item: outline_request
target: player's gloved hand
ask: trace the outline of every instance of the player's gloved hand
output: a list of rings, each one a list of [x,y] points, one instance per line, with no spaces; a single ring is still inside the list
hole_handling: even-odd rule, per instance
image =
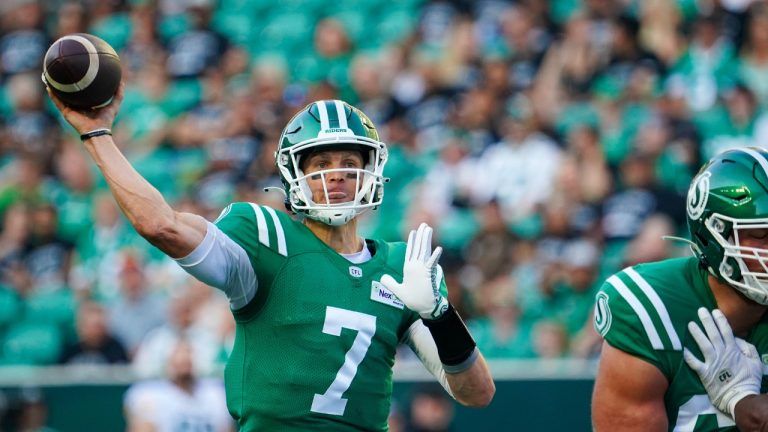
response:
[[[411,231],[408,238],[403,271],[403,282],[399,283],[389,275],[384,275],[380,282],[400,299],[406,307],[418,313],[423,319],[437,319],[448,309],[448,302],[440,291],[440,286],[443,276],[442,270],[437,264],[443,248],[437,247],[433,253],[431,244],[433,229],[423,222],[416,231]]]
[[[706,389],[710,399],[717,408],[733,418],[736,403],[748,395],[760,393],[763,366],[756,349],[752,344],[734,336],[731,328],[722,312],[716,309],[711,313],[705,308],[699,308],[698,314],[707,335],[693,322],[688,323],[688,329],[698,345],[704,357],[703,363],[685,348],[683,354],[686,362],[699,376]]]

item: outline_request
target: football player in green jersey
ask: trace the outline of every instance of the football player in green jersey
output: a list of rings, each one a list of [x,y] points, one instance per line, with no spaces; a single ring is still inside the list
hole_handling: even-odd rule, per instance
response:
[[[737,430],[733,407],[748,393],[716,394],[712,399],[707,392],[713,377],[727,381],[737,374],[713,371],[701,364],[711,363],[711,349],[700,349],[698,342],[706,339],[699,329],[689,330],[688,323],[694,321],[692,329],[700,323],[711,330],[714,325],[707,311],[720,309],[723,322],[730,323],[733,333],[756,347],[755,357],[768,359],[768,319],[764,316],[768,303],[768,151],[760,148],[738,148],[721,153],[706,164],[692,181],[687,197],[687,211],[692,257],[672,259],[630,267],[608,278],[596,297],[594,328],[605,338],[593,395],[593,424],[597,431],[631,430],[644,431],[714,431]],[[746,343],[722,337],[729,342],[728,346],[748,350]],[[764,393],[768,382],[763,380],[761,389]]]
[[[357,215],[381,204],[387,151],[367,115],[338,99],[311,103],[290,121],[282,133],[276,158],[288,207],[298,218],[256,203],[233,203],[212,223],[195,214],[174,211],[154,187],[132,168],[113,141],[109,131],[122,98],[122,88],[110,106],[86,113],[70,110],[51,94],[52,99],[67,121],[80,133],[85,146],[103,174],[117,202],[139,234],[175,260],[189,273],[226,293],[236,322],[236,340],[224,374],[228,408],[242,430],[334,430],[386,430],[392,387],[392,371],[397,345],[406,342],[457,402],[477,408],[489,404],[496,390],[486,363],[460,317],[445,299],[447,292],[438,261],[441,249],[431,250],[432,229],[424,224],[410,234],[407,244],[364,239],[357,233]]]

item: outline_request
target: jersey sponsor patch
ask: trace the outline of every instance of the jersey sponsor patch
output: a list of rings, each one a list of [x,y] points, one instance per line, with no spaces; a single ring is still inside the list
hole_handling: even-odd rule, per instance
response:
[[[371,300],[401,309],[404,309],[404,304],[390,291],[384,287],[381,283],[376,281],[372,281],[371,290]]]
[[[612,317],[608,302],[609,296],[604,292],[599,292],[596,297],[596,305],[594,315],[594,325],[597,331],[604,337],[609,330],[611,325]]]

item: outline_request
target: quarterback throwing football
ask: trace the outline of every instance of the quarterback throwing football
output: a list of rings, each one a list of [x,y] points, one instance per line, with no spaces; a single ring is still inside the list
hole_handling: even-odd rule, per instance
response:
[[[441,249],[431,250],[432,229],[424,224],[410,234],[407,244],[364,239],[357,233],[357,215],[382,203],[383,173],[388,151],[370,120],[361,111],[339,100],[313,101],[290,121],[282,133],[276,160],[286,196],[286,205],[299,216],[299,222],[280,211],[254,203],[233,203],[212,223],[195,214],[174,211],[159,193],[125,159],[108,133],[122,99],[122,87],[111,105],[87,114],[72,110],[50,95],[68,122],[81,134],[86,148],[102,172],[117,202],[137,232],[180,264],[188,273],[226,293],[237,324],[235,346],[226,366],[225,381],[228,408],[242,430],[386,430],[392,387],[392,372],[397,344],[406,342],[457,401],[468,406],[486,406],[496,390],[486,363],[459,316],[446,301],[446,288],[438,262]]]

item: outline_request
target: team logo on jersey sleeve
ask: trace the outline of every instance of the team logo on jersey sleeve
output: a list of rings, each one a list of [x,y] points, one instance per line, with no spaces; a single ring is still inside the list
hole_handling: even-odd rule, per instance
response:
[[[688,192],[687,203],[687,215],[693,220],[699,219],[703,213],[708,200],[710,180],[711,172],[704,172],[693,181]]]
[[[399,299],[396,295],[387,289],[379,282],[373,280],[371,287],[371,300],[401,309],[403,309],[404,305]]]
[[[609,331],[611,325],[612,317],[608,302],[609,296],[604,292],[599,292],[596,297],[596,304],[594,314],[594,325],[596,330],[603,336]]]

